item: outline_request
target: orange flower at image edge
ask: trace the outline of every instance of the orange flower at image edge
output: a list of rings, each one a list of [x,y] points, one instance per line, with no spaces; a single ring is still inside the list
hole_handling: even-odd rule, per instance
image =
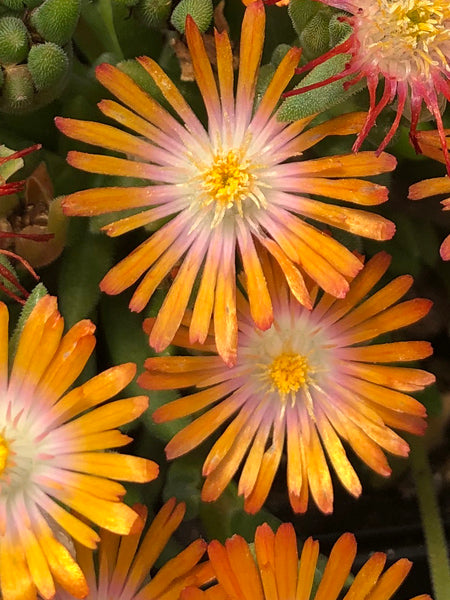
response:
[[[255,90],[264,43],[265,9],[260,0],[247,7],[242,25],[239,72],[234,93],[233,58],[228,34],[215,32],[218,78],[218,86],[198,28],[189,16],[186,23],[186,35],[197,83],[209,118],[206,130],[176,87],[154,60],[144,56],[137,60],[155,82],[183,125],[118,69],[106,63],[97,67],[97,78],[121,103],[105,99],[98,105],[103,113],[134,133],[127,133],[110,125],[60,118],[55,121],[61,131],[72,138],[122,153],[127,159],[81,152],[69,152],[68,161],[72,166],[95,173],[142,178],[153,183],[144,187],[113,187],[84,190],[67,196],[63,204],[67,215],[89,216],[140,208],[145,209],[103,227],[109,236],[117,236],[165,218],[167,222],[106,274],[99,287],[108,294],[118,294],[141,279],[130,301],[131,310],[143,311],[162,279],[177,265],[178,273],[164,301],[150,336],[150,344],[159,352],[171,343],[180,325],[198,276],[199,286],[193,298],[194,307],[189,329],[190,343],[205,341],[213,317],[217,351],[229,366],[236,363],[237,343],[235,255],[239,252],[247,280],[251,316],[259,329],[269,329],[273,320],[272,299],[264,279],[255,242],[266,248],[277,260],[294,296],[303,304],[311,308],[311,299],[304,280],[305,273],[330,294],[341,298],[348,292],[348,281],[362,269],[362,262],[342,245],[306,221],[311,220],[377,240],[390,239],[396,230],[393,223],[374,213],[310,199],[309,193],[363,206],[377,205],[388,200],[386,187],[359,179],[393,170],[397,161],[386,153],[377,158],[373,152],[336,156],[300,161],[301,154],[328,136],[359,133],[366,117],[362,113],[343,115],[307,130],[311,118],[289,124],[278,122],[276,109],[282,91],[290,81],[300,57],[300,49],[292,48],[284,57],[258,106],[254,112]]]
[[[212,580],[213,575],[210,563],[197,564],[205,552],[207,543],[199,539],[191,543],[186,549],[170,560],[149,580],[150,572],[174,532],[178,528],[185,512],[185,504],[178,504],[173,497],[161,509],[151,523],[147,532],[141,541],[142,529],[126,536],[120,536],[105,530],[100,531],[99,564],[97,575],[94,563],[94,554],[91,550],[75,542],[77,560],[82,568],[89,586],[89,593],[85,600],[179,600],[180,591],[187,586],[200,586]],[[140,514],[143,527],[147,517],[147,509],[141,505],[135,505],[134,509]],[[59,589],[54,600],[71,600],[72,596],[63,590]]]
[[[257,527],[253,551],[242,537],[235,535],[223,545],[216,541],[210,543],[208,550],[209,557],[217,579],[217,584],[203,592],[193,587],[187,588],[181,595],[181,600],[284,600],[288,599],[305,600],[337,600],[343,590],[356,554],[357,545],[353,534],[346,533],[335,543],[315,593],[311,597],[319,553],[319,543],[310,538],[305,541],[299,558],[294,528],[289,522],[281,525],[275,534],[267,524]],[[412,565],[407,559],[400,559],[383,573],[386,557],[385,553],[377,552],[372,555],[359,571],[343,600],[389,600],[405,579]],[[410,600],[432,600],[428,594],[417,596]]]
[[[56,297],[45,296],[35,306],[23,327],[11,371],[8,378],[8,309],[0,302],[0,387],[2,400],[0,414],[0,585],[3,600],[34,599],[38,591],[45,600],[55,595],[55,581],[76,598],[84,598],[88,592],[85,577],[63,542],[64,532],[88,548],[95,548],[100,537],[85,521],[90,521],[117,534],[127,534],[140,523],[139,515],[120,501],[126,490],[114,479],[147,483],[158,475],[158,467],[154,462],[140,458],[106,451],[129,443],[132,439],[116,429],[140,416],[147,407],[148,399],[144,396],[115,401],[99,406],[119,392],[133,379],[137,367],[130,363],[111,368],[68,392],[69,388],[81,373],[95,346],[94,325],[86,320],[79,322],[63,335],[64,322],[58,311]],[[83,521],[64,507],[72,509],[83,516]]]
[[[417,361],[431,355],[432,349],[428,342],[416,341],[369,344],[376,337],[416,322],[429,312],[431,301],[417,298],[396,304],[411,287],[413,279],[407,275],[397,278],[366,298],[385,273],[391,259],[385,252],[376,255],[355,278],[344,300],[323,293],[311,311],[297,303],[276,263],[261,252],[268,286],[274,302],[274,324],[265,332],[254,327],[247,299],[238,292],[239,349],[236,366],[228,368],[216,353],[212,333],[204,346],[189,344],[188,318],[174,340],[174,344],[187,349],[208,351],[210,355],[153,357],[145,361],[146,370],[138,379],[142,387],[152,390],[197,387],[195,392],[158,408],[153,415],[156,422],[164,422],[200,412],[199,416],[175,435],[166,447],[167,458],[173,459],[193,449],[225,423],[232,420],[215,442],[203,466],[204,484],[201,499],[212,502],[218,498],[243,462],[238,491],[245,499],[244,508],[253,514],[261,508],[269,492],[281,459],[285,442],[287,450],[287,486],[291,505],[295,512],[306,512],[310,492],[317,506],[326,514],[333,511],[333,490],[328,461],[343,485],[354,497],[361,494],[360,481],[346,454],[342,440],[370,467],[382,476],[389,476],[391,472],[383,450],[405,458],[409,451],[408,444],[390,428],[395,428],[415,434],[424,434],[426,412],[424,406],[406,393],[421,390],[435,380],[434,375],[418,369],[399,366],[385,366],[380,363]],[[150,334],[154,319],[146,319],[144,329]]]
[[[408,198],[412,200],[419,200],[433,196],[444,194],[450,194],[450,179],[448,175],[444,175],[446,176],[426,179],[410,186],[409,191]],[[431,158],[440,162],[445,162],[441,148],[441,140],[437,131],[424,131],[418,133],[418,138],[423,154]],[[450,233],[442,243],[440,249],[440,254],[443,260],[447,261],[450,260]],[[441,201],[444,211],[450,210],[450,196]],[[447,149],[447,156],[450,130],[445,130]]]

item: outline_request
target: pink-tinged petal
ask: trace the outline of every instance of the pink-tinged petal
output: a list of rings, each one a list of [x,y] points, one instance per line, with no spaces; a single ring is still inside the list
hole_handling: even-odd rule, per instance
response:
[[[155,145],[154,150],[153,162],[169,166],[176,166],[180,169],[187,165],[183,158],[184,154],[184,147],[182,142],[173,136],[167,134],[126,108],[116,102],[109,100],[102,100],[98,105],[102,113],[141,136],[146,138]]]
[[[194,136],[189,135],[185,130],[176,123],[180,137],[186,143],[196,145],[204,150],[209,148],[209,141],[205,130],[202,124],[188,104],[182,94],[164,72],[157,62],[146,56],[136,58],[142,67],[148,72],[166,99],[175,110],[184,122],[187,128]],[[163,122],[159,126],[164,129]]]
[[[219,268],[217,275],[214,310],[214,326],[217,351],[223,359],[226,364],[231,367],[236,363],[237,351],[237,336],[238,330],[237,326],[236,305],[235,261],[234,262],[235,246],[235,241],[234,240],[224,240],[222,252],[222,263]]]
[[[238,221],[237,239],[242,259],[246,280],[246,287],[248,295],[251,314],[255,323],[260,329],[265,330],[271,326],[273,321],[273,313],[271,300],[262,268],[250,233],[242,222]]]
[[[73,139],[105,148],[111,150],[135,156],[142,159],[151,161],[154,153],[154,146],[136,136],[132,135],[110,126],[94,122],[82,121],[66,118],[56,117],[55,122],[57,126],[64,134]]]
[[[188,303],[194,283],[204,258],[209,240],[208,236],[199,236],[192,244],[183,260],[181,267],[165,299],[156,319],[150,338],[150,344],[158,351],[164,349],[172,340],[181,323],[182,318]]]
[[[112,65],[107,63],[103,63],[96,68],[96,75],[98,80],[115,96],[126,105],[144,118],[169,135],[183,139],[183,128],[176,120],[173,116],[164,109],[149,95],[145,92],[127,75]]]
[[[102,155],[83,153],[85,152],[70,151],[67,156],[67,162],[72,166],[79,169],[93,173],[126,177],[133,177],[168,183],[173,183],[179,180],[179,170],[175,168],[157,166],[144,162]],[[143,190],[148,192],[148,188],[126,188],[120,187],[124,195],[122,204],[116,209],[113,204],[106,206],[102,212],[112,212],[133,207],[126,195],[129,190]],[[161,192],[169,198],[175,194],[172,186],[158,186],[157,188],[153,187],[151,198],[158,199]],[[109,187],[103,189],[110,190],[114,190],[118,188]],[[68,198],[75,196],[74,194],[65,197]],[[97,190],[85,190],[92,192]],[[163,194],[161,199],[165,199]],[[83,197],[82,193],[79,197]]]
[[[200,282],[199,288],[195,302],[189,327],[189,338],[192,343],[198,342],[204,343],[209,333],[211,322],[214,304],[216,288],[217,275],[220,264],[223,245],[222,233],[220,228],[215,228],[210,237],[210,242]]]

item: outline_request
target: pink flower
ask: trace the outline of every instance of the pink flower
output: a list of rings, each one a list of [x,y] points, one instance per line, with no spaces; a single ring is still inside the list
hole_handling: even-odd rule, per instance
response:
[[[370,100],[370,109],[365,123],[353,147],[354,151],[358,151],[382,110],[396,100],[396,115],[391,127],[377,151],[382,152],[397,130],[403,113],[408,110],[411,116],[410,139],[417,152],[422,152],[416,136],[417,127],[424,102],[436,121],[442,149],[446,148],[444,131],[439,103],[439,95],[450,101],[450,3],[445,0],[319,0],[323,3],[351,13],[351,17],[341,17],[353,27],[353,33],[340,45],[297,71],[302,73],[338,54],[350,54],[351,58],[342,72],[322,82],[288,92],[286,96],[304,92],[342,78],[351,76],[343,87],[349,87],[366,77]],[[383,94],[377,101],[377,90],[380,77],[385,79]],[[450,161],[447,154],[443,149],[448,172],[450,173]]]

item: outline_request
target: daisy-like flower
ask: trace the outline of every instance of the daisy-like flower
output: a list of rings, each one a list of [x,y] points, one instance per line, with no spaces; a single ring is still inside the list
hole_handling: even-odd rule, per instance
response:
[[[385,148],[395,133],[406,107],[411,114],[410,139],[417,152],[421,153],[421,147],[417,140],[417,127],[424,102],[436,121],[442,149],[446,148],[439,98],[440,94],[450,101],[450,3],[446,0],[318,0],[323,3],[351,13],[351,18],[342,17],[353,26],[353,32],[343,43],[297,71],[303,72],[337,54],[350,54],[351,58],[343,72],[321,83],[303,87],[285,95],[289,95],[302,92],[348,76],[352,78],[343,85],[347,88],[365,77],[370,97],[370,111],[354,145],[354,150],[358,151],[380,113],[387,105],[396,101],[396,114],[391,127],[377,151],[381,152]],[[377,100],[377,90],[380,77],[384,78],[384,89],[381,97]],[[444,150],[447,168],[450,174],[450,161]]]
[[[450,194],[450,179],[448,175],[445,176],[427,179],[410,186],[409,191],[408,198],[412,200],[419,200],[437,195]],[[427,156],[441,162],[445,162],[441,150],[440,134],[436,131],[423,131],[418,133],[418,139],[423,152]],[[444,240],[440,248],[440,254],[443,260],[450,260],[450,233]],[[444,211],[450,210],[450,196],[441,201]],[[445,130],[446,136],[450,136],[450,130]],[[446,137],[447,144],[450,145],[450,138]]]
[[[305,221],[304,217],[380,241],[393,236],[394,224],[373,213],[325,203],[305,197],[311,193],[365,206],[378,204],[387,200],[387,188],[357,178],[393,170],[396,160],[387,154],[377,158],[373,152],[288,162],[327,136],[357,133],[365,120],[362,114],[345,115],[305,131],[309,119],[289,124],[279,122],[275,113],[281,90],[289,83],[301,53],[293,47],[283,59],[259,105],[253,110],[257,79],[264,41],[265,9],[260,0],[247,7],[242,26],[239,73],[235,95],[231,45],[227,34],[215,32],[218,78],[218,87],[200,34],[192,19],[186,19],[186,35],[197,83],[208,113],[208,130],[204,128],[173,83],[153,60],[144,57],[137,60],[152,77],[183,125],[118,69],[105,63],[97,68],[97,79],[124,104],[109,100],[99,102],[102,112],[136,133],[130,134],[104,124],[59,118],[55,121],[66,136],[127,154],[128,159],[72,151],[67,158],[71,165],[92,172],[149,179],[153,184],[143,187],[115,187],[85,190],[68,196],[64,202],[66,214],[84,216],[145,207],[146,209],[105,226],[106,233],[115,236],[162,219],[169,219],[151,237],[107,273],[99,286],[108,294],[118,294],[144,275],[130,302],[131,310],[142,311],[165,275],[178,272],[161,308],[150,338],[151,345],[160,352],[171,342],[181,322],[193,290],[193,315],[189,332],[191,343],[205,341],[213,314],[217,349],[229,366],[235,363],[237,343],[235,257],[238,248],[246,276],[252,318],[262,331],[272,326],[273,314],[271,299],[254,243],[266,247],[280,265],[293,293],[304,306],[312,306],[302,273],[306,273],[330,294],[343,298],[348,290],[348,278],[354,277],[363,265],[349,250]]]
[[[146,409],[148,400],[145,396],[115,401],[103,406],[99,406],[123,389],[135,375],[135,365],[130,363],[111,368],[72,390],[67,391],[82,371],[95,345],[94,326],[90,321],[80,321],[63,336],[63,319],[58,312],[56,298],[47,295],[36,304],[22,330],[9,378],[8,373],[8,312],[5,304],[0,304],[0,384],[2,401],[0,407],[0,588],[3,600],[32,600],[38,593],[45,599],[52,598],[55,592],[55,581],[77,598],[83,598],[88,592],[84,575],[66,547],[57,538],[65,532],[83,545],[93,549],[100,538],[89,525],[66,509],[71,509],[98,525],[118,534],[128,534],[139,519],[135,512],[120,501],[126,490],[114,479],[146,483],[157,476],[158,468],[154,462],[140,458],[105,451],[128,443],[132,439],[114,429],[133,420]]]
[[[179,600],[180,593],[186,586],[200,586],[212,580],[214,576],[209,562],[198,564],[206,549],[207,543],[200,539],[192,542],[186,549],[170,560],[150,579],[150,572],[171,537],[182,521],[185,511],[185,505],[172,498],[161,509],[153,520],[145,536],[141,541],[142,529],[124,537],[101,529],[99,549],[98,572],[96,572],[93,551],[76,542],[76,557],[86,577],[89,588],[89,593],[85,600]],[[143,527],[147,518],[147,509],[141,505],[134,505],[134,510],[139,513]],[[72,600],[71,595],[59,588],[55,600]]]
[[[163,422],[202,411],[201,415],[174,436],[166,447],[167,458],[173,459],[189,451],[231,419],[230,423],[214,444],[203,466],[203,474],[206,478],[202,491],[202,500],[212,501],[218,498],[242,463],[238,492],[245,497],[244,507],[249,513],[257,512],[265,501],[279,465],[285,443],[287,448],[287,486],[291,505],[295,512],[307,511],[309,490],[319,510],[329,514],[333,508],[333,491],[328,461],[346,489],[356,497],[361,493],[360,481],[346,454],[342,439],[372,470],[389,477],[390,469],[383,450],[401,456],[408,456],[409,446],[391,427],[420,435],[424,432],[426,411],[423,405],[405,393],[420,390],[434,381],[434,376],[419,369],[378,364],[389,362],[413,361],[429,356],[432,350],[428,342],[401,342],[367,345],[373,338],[415,322],[428,313],[431,302],[422,298],[395,304],[413,284],[410,276],[399,277],[371,296],[366,296],[387,270],[391,257],[381,252],[369,262],[353,281],[346,298],[339,300],[325,293],[310,312],[294,298],[275,262],[267,259],[264,270],[274,302],[274,324],[264,332],[253,326],[248,301],[238,294],[239,352],[236,366],[230,369],[215,355],[148,358],[139,382],[144,388],[156,390],[196,386],[196,392],[158,408],[153,415],[156,422]],[[189,348],[201,348],[190,345],[186,327],[175,336],[175,345]],[[143,322],[147,333],[152,330],[154,318]],[[214,352],[212,336],[204,349]]]
[[[294,527],[289,523],[283,523],[275,534],[266,523],[256,529],[253,552],[241,536],[236,535],[226,541],[225,546],[215,540],[209,544],[208,553],[218,583],[204,592],[193,587],[185,589],[180,600],[282,600],[294,598],[298,600],[339,600],[356,556],[357,546],[354,536],[349,533],[342,535],[333,547],[315,593],[311,596],[314,583],[319,552],[319,543],[311,538],[306,540],[299,555]],[[389,600],[401,585],[411,569],[412,563],[405,559],[400,559],[383,572],[386,562],[386,554],[379,552],[372,555],[358,572],[345,595],[344,600],[368,599]],[[410,600],[431,600],[430,595],[424,594]]]

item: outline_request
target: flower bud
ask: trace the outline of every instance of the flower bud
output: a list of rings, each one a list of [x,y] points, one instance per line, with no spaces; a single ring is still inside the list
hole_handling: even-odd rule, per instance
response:
[[[290,0],[288,12],[298,36],[300,36],[302,32],[308,23],[323,6],[318,2],[311,0]]]
[[[31,75],[26,65],[16,65],[5,69],[5,78],[2,90],[2,94],[0,102],[0,108],[7,112],[19,112],[29,107],[32,102],[34,94],[34,87]]]
[[[1,0],[1,4],[13,10],[19,10],[23,9],[23,1],[21,0]]]
[[[23,61],[27,55],[29,46],[28,33],[27,29],[21,19],[14,17],[4,17],[0,19],[0,63],[7,65],[17,64]]]
[[[159,29],[167,24],[168,18],[169,18],[172,6],[172,0],[139,0],[134,15],[148,27],[154,29]]]
[[[69,61],[67,55],[61,47],[51,42],[47,42],[33,46],[30,51],[28,57],[28,67],[32,77],[34,84],[38,91],[58,84],[67,75],[69,68]]]
[[[54,42],[55,44],[62,45],[66,44],[70,39],[78,22],[81,8],[81,0],[46,0],[43,4],[34,10],[31,15],[31,23],[36,30],[42,37],[46,41]]]
[[[328,51],[330,39],[329,28],[330,15],[325,11],[319,11],[307,24],[300,35],[300,45],[303,49],[305,57],[310,60],[315,58]]]
[[[352,28],[349,23],[341,21],[340,18],[343,15],[333,15],[330,20],[329,23],[330,47],[333,47],[343,42],[352,32]]]
[[[180,33],[184,33],[187,14],[191,16],[202,33],[207,30],[211,23],[213,15],[213,7],[212,0],[181,0],[174,10],[171,17],[171,23]]]

